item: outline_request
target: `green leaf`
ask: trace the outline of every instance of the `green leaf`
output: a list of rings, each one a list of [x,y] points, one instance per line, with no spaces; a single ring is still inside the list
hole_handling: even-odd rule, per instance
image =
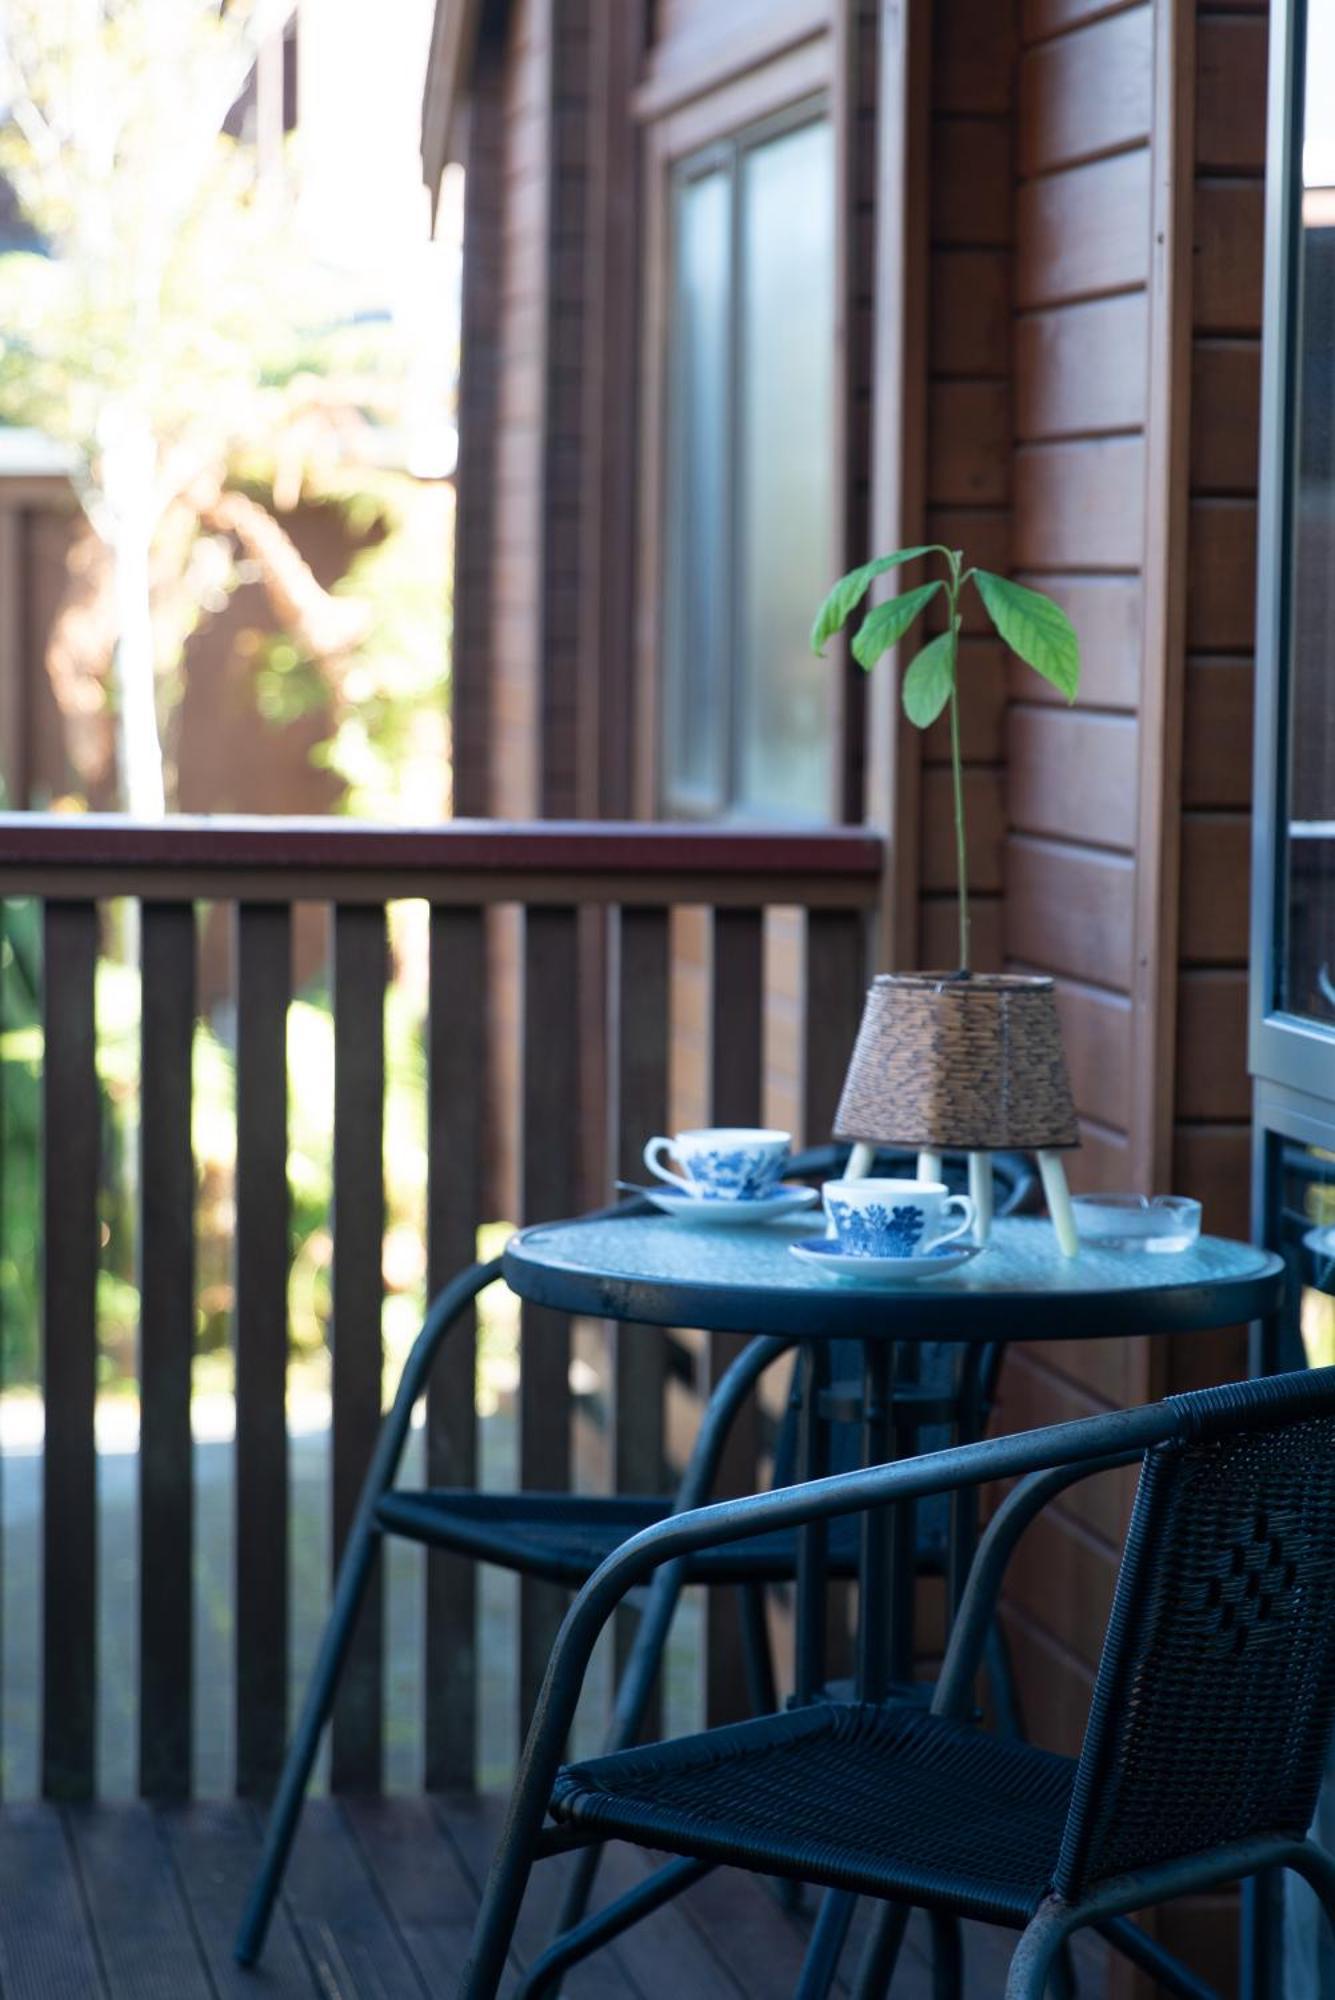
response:
[[[1079,641],[1067,614],[1046,595],[983,570],[974,570],[972,576],[991,621],[1006,644],[1072,703],[1077,695],[1080,673]]]
[[[937,545],[925,545],[897,551],[869,562],[849,572],[836,582],[819,609],[812,629],[810,642],[813,653],[821,654],[827,641],[837,632],[862,600],[871,584],[877,577],[890,569],[936,551]]]
[[[888,649],[897,644],[926,605],[943,587],[938,579],[878,605],[869,613],[852,643],[853,656],[865,670],[870,670]]]
[[[955,680],[956,632],[952,629],[937,636],[913,660],[905,675],[902,688],[902,703],[908,719],[918,728],[926,729],[937,719],[950,697]]]

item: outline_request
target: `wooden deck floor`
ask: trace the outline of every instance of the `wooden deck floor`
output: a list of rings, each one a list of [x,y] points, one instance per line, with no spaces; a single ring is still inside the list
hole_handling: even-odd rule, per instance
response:
[[[495,1800],[390,1799],[371,1801],[313,1801],[308,1807],[265,1956],[256,1972],[242,1972],[230,1958],[232,1928],[258,1851],[258,1816],[243,1803],[205,1804],[160,1811],[136,1804],[62,1810],[47,1805],[11,1806],[0,1812],[0,1995],[5,2000],[323,2000],[417,2000],[454,1995],[501,1809]],[[805,1939],[804,1919],[785,1915],[761,1883],[723,1870],[590,1962],[565,1983],[573,2000],[778,2000],[793,1990]],[[979,1928],[967,1940],[968,2000],[995,2000],[1003,1991],[1010,1939]],[[529,1894],[517,1950],[521,1960],[546,1942],[562,1862],[540,1869]],[[895,2000],[927,2000],[931,1984],[919,1937],[912,1930],[895,1988]],[[613,1848],[605,1863],[608,1888],[628,1886],[650,1863],[624,1848]],[[1082,2000],[1102,1989],[1095,1967],[1082,1969]]]

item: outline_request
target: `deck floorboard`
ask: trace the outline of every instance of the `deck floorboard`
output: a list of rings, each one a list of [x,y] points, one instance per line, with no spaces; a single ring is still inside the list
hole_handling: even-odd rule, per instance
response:
[[[259,1849],[259,1814],[246,1801],[157,1807],[140,1803],[74,1807],[11,1804],[0,1812],[0,2000],[340,2000],[452,2000],[466,1953],[479,1890],[499,1829],[502,1803],[492,1797],[311,1800],[301,1825],[283,1894],[259,1969],[244,1972],[231,1961],[231,1935]],[[562,1989],[576,2000],[780,2000],[795,1984],[815,1899],[789,1914],[759,1880],[721,1869],[570,1976]],[[557,1860],[536,1870],[504,1992],[549,1936],[565,1862]],[[969,1926],[966,2000],[993,2000],[1003,1984],[1010,1940]],[[895,1983],[894,2000],[928,2000],[931,1984],[923,1928],[915,1918]],[[654,1857],[616,1846],[605,1858],[600,1891],[619,1894],[655,1865]],[[1082,1965],[1081,2000],[1098,2000],[1104,1982],[1093,1959]]]

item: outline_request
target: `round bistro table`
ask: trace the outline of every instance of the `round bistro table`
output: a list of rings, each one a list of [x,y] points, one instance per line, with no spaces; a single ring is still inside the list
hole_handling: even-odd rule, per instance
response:
[[[965,1362],[995,1343],[1187,1335],[1269,1317],[1279,1309],[1285,1268],[1279,1256],[1248,1244],[1204,1236],[1188,1251],[1126,1253],[1084,1246],[1073,1260],[1061,1255],[1050,1222],[1040,1218],[999,1218],[981,1255],[941,1279],[890,1287],[837,1280],[790,1255],[790,1245],[823,1233],[813,1217],[742,1228],[691,1225],[640,1208],[528,1228],[512,1238],[503,1254],[504,1281],[520,1298],[564,1312],[635,1323],[792,1338],[806,1350],[802,1476],[823,1471],[820,1418],[834,1407],[821,1350],[834,1340],[857,1342],[862,1352],[862,1385],[857,1404],[864,1464],[896,1456],[895,1381],[913,1377],[913,1344],[944,1342],[958,1345]],[[857,1689],[862,1699],[881,1699],[891,1682],[912,1676],[912,1514],[902,1508],[890,1523],[880,1513],[863,1516],[859,1566]],[[799,1550],[796,1699],[811,1698],[823,1679],[824,1529],[804,1530]],[[977,1529],[973,1496],[957,1495],[951,1510],[950,1600],[956,1601]],[[969,1396],[958,1398],[967,1436]]]

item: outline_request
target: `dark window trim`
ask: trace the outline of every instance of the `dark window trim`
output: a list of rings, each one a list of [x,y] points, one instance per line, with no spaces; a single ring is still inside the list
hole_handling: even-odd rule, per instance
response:
[[[1291,1090],[1308,1091],[1335,1104],[1335,1029],[1276,1006],[1278,972],[1285,947],[1287,798],[1289,787],[1289,664],[1294,576],[1293,515],[1302,268],[1299,254],[1306,0],[1276,0],[1271,15],[1265,291],[1263,324],[1258,549],[1252,908],[1249,992],[1249,1058],[1252,1075]]]

